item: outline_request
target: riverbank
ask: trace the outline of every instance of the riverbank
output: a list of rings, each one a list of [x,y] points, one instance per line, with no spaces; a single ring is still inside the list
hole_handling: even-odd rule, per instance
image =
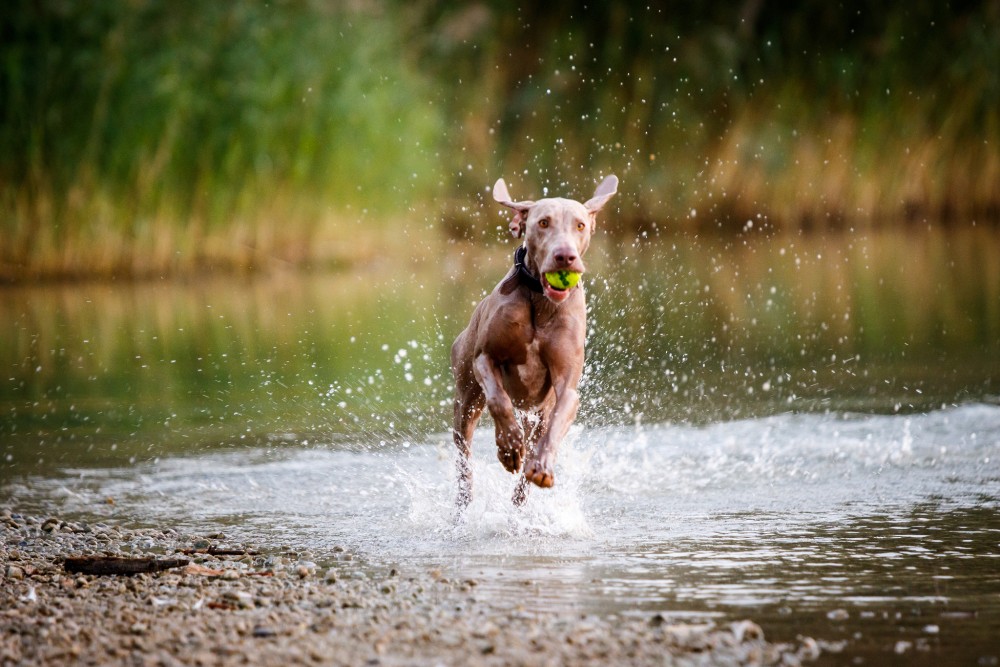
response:
[[[96,12],[87,4],[47,0],[0,7],[0,23],[11,28],[0,47],[0,249],[0,283],[180,278],[197,281],[207,273],[236,274],[323,269],[387,257],[397,265],[426,249],[426,239],[483,241],[506,238],[506,222],[487,190],[502,175],[518,198],[586,197],[606,173],[621,178],[620,193],[598,227],[628,245],[634,238],[764,230],[792,236],[805,232],[992,226],[1000,219],[1000,124],[996,54],[1000,49],[997,2],[850,5],[835,11],[823,4],[776,9],[761,2],[683,7],[664,13],[644,2],[610,3],[579,14],[549,3],[511,12],[489,3],[427,4],[366,0],[356,3],[264,5],[198,3],[164,12],[158,3],[117,3]]]
[[[228,543],[223,535],[193,536],[169,529],[133,529],[106,523],[67,522],[55,517],[27,517],[5,508],[0,511],[0,600],[2,665],[67,664],[193,665],[242,664],[450,665],[661,664],[671,656],[676,664],[798,664],[836,647],[806,637],[793,644],[768,642],[759,626],[748,620],[716,623],[680,623],[665,617],[631,618],[536,614],[528,598],[518,609],[498,609],[477,599],[475,580],[453,581],[438,572],[390,571],[379,577],[360,574],[350,553],[335,547],[329,563],[318,565],[310,553],[258,553],[252,545]],[[89,555],[188,561],[156,574],[92,575],[68,572],[64,559]]]

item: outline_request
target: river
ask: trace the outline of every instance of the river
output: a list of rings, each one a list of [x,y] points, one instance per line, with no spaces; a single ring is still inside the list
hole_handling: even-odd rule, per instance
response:
[[[549,613],[667,616],[700,619],[754,618],[773,640],[805,635],[846,642],[844,657],[873,664],[995,664],[1000,655],[1000,250],[995,229],[772,237],[757,235],[600,242],[590,253],[588,358],[579,417],[560,455],[555,488],[534,491],[521,511],[509,503],[514,480],[497,463],[488,424],[475,438],[476,497],[462,521],[455,522],[447,349],[477,300],[503,275],[512,247],[441,244],[406,258],[342,272],[141,283],[7,288],[0,290],[1,503],[13,508],[215,533],[269,548],[308,550],[317,561],[334,558],[338,545],[365,556],[358,573],[394,567],[436,569],[478,581],[477,594],[500,606]]]

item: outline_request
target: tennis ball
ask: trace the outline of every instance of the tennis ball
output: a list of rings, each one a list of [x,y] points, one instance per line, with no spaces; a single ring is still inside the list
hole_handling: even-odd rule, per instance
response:
[[[573,271],[558,270],[545,273],[545,278],[550,285],[557,289],[570,289],[576,286],[580,279],[581,274]]]

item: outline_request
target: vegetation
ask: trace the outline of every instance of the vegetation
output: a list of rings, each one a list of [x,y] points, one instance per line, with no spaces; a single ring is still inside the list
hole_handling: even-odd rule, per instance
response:
[[[9,0],[0,11],[0,281],[92,275],[165,275],[218,266],[246,270],[287,263],[312,266],[349,259],[391,237],[389,223],[459,235],[494,235],[475,199],[500,174],[527,196],[559,189],[587,195],[598,173],[614,171],[624,180],[615,221],[621,232],[743,227],[748,221],[782,230],[886,225],[915,220],[961,223],[1000,218],[1000,5],[996,1],[803,4],[793,9],[759,0],[677,6],[668,10],[632,0],[583,9],[565,0],[513,9],[503,2],[344,2],[199,3],[192,0],[76,3],[59,0]]]

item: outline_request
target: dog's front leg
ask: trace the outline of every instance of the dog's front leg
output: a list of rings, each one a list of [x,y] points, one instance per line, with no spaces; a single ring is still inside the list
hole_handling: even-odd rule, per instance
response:
[[[558,447],[576,416],[579,402],[575,378],[555,385],[556,401],[555,406],[547,422],[542,424],[543,430],[537,446],[533,450],[530,459],[525,466],[524,475],[525,479],[540,487],[547,488],[554,485],[554,467]]]
[[[495,423],[496,442],[498,450],[498,458],[508,472],[515,473],[521,468],[525,453],[524,439],[521,428],[516,421],[513,404],[503,387],[500,370],[495,362],[488,354],[482,353],[476,358],[474,367],[477,379],[485,395],[487,407]]]

